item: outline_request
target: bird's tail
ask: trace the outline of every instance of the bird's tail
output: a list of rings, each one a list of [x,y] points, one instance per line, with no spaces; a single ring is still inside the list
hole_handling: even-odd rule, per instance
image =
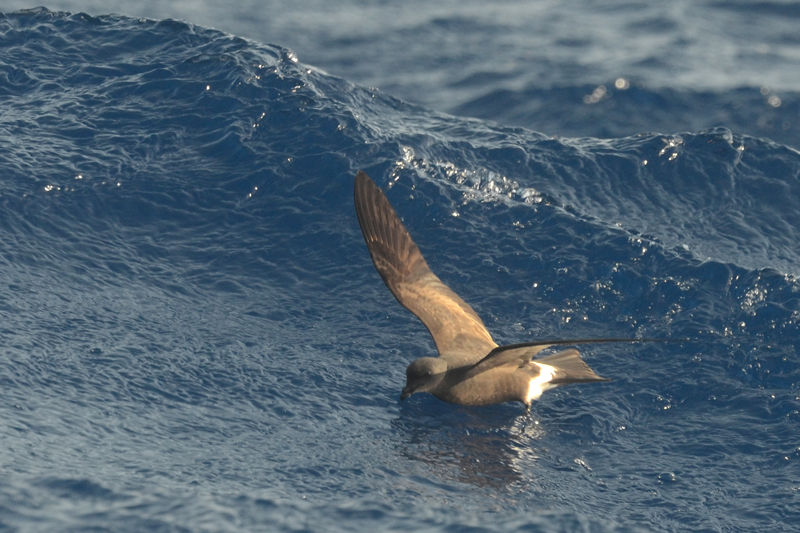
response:
[[[555,374],[553,378],[549,383],[552,386],[558,386],[573,383],[579,383],[601,381],[611,381],[610,379],[604,378],[597,375],[582,359],[577,349],[567,349],[551,355],[533,360],[532,363],[543,365],[547,365],[555,369]]]

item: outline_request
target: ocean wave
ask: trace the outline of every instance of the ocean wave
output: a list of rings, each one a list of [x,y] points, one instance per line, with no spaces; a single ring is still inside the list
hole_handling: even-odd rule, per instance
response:
[[[0,521],[20,530],[106,527],[111,529],[178,528],[370,529],[387,523],[399,529],[528,528],[679,531],[685,527],[778,530],[799,518],[788,502],[796,493],[796,426],[800,410],[798,243],[800,154],[790,147],[725,129],[634,135],[609,139],[552,137],[530,130],[434,112],[304,65],[291,51],[181,22],[51,12],[41,9],[0,16],[0,317],[3,463],[10,465],[0,488],[9,503]],[[585,348],[586,357],[613,383],[552,391],[527,419],[515,405],[465,410],[422,397],[396,404],[407,362],[434,349],[423,327],[391,298],[369,261],[351,203],[354,171],[364,169],[382,186],[436,273],[475,308],[499,343],[545,337],[633,336],[691,338],[691,342]]]

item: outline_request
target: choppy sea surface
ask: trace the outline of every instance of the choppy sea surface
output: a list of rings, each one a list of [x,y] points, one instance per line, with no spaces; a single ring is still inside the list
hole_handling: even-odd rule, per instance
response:
[[[701,19],[684,3],[647,9],[634,2],[584,5],[574,13],[550,3],[452,6],[397,12],[388,6],[345,4],[366,26],[321,9],[303,19],[277,7],[248,5],[205,25],[142,15],[146,1],[121,14],[5,9],[0,18],[0,531],[795,531],[800,520],[800,83],[796,6],[790,3],[700,2]],[[610,382],[549,390],[527,416],[520,404],[470,408],[448,405],[423,394],[398,402],[407,363],[435,349],[426,329],[394,300],[375,271],[358,228],[352,201],[353,177],[362,168],[382,186],[436,273],[477,310],[499,344],[543,338],[640,337],[691,339],[673,343],[583,346],[586,361]],[[220,30],[239,14],[242,31]]]

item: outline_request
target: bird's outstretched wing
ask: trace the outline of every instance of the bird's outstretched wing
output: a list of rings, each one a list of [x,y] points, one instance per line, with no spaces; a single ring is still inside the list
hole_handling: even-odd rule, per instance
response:
[[[638,343],[661,342],[681,342],[687,339],[626,338],[597,338],[593,339],[551,340],[528,342],[496,347],[483,358],[474,364],[467,371],[464,377],[468,378],[504,365],[521,366],[531,361],[533,357],[543,350],[551,346],[608,343]]]
[[[399,302],[423,322],[433,337],[440,355],[453,368],[476,363],[497,347],[481,320],[474,310],[432,273],[423,257],[383,192],[366,173],[359,171],[355,177],[354,198],[358,219],[375,267],[390,290]]]

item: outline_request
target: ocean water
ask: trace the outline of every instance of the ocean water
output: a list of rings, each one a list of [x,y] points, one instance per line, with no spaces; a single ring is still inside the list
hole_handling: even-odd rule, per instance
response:
[[[406,10],[352,1],[338,17],[321,8],[305,19],[297,11],[246,4],[232,12],[197,3],[197,25],[172,19],[147,4],[66,12],[4,9],[0,19],[0,531],[795,531],[800,520],[800,177],[796,8],[784,3],[699,3],[646,8],[637,3],[583,3],[583,11],[544,2]],[[407,363],[435,349],[424,327],[393,299],[370,262],[351,203],[353,176],[361,168],[382,186],[436,273],[477,310],[499,344],[543,338],[669,337],[687,342],[583,346],[586,362],[613,382],[549,390],[527,416],[519,404],[465,409],[422,395],[398,402]],[[303,19],[313,31],[298,35]]]
[[[360,0],[279,2],[267,0],[242,0],[234,5],[216,0],[141,0],[133,3],[110,0],[54,0],[46,5],[51,9],[100,15],[114,13],[157,20],[176,19],[293,50],[301,61],[363,86],[376,87],[388,94],[438,111],[489,120],[559,136],[617,138],[648,132],[692,132],[718,127],[800,148],[800,32],[800,9],[793,1],[717,0],[675,0],[657,3],[647,0],[564,1],[556,0],[458,0],[386,2]],[[0,13],[33,6],[19,0],[0,0]]]

